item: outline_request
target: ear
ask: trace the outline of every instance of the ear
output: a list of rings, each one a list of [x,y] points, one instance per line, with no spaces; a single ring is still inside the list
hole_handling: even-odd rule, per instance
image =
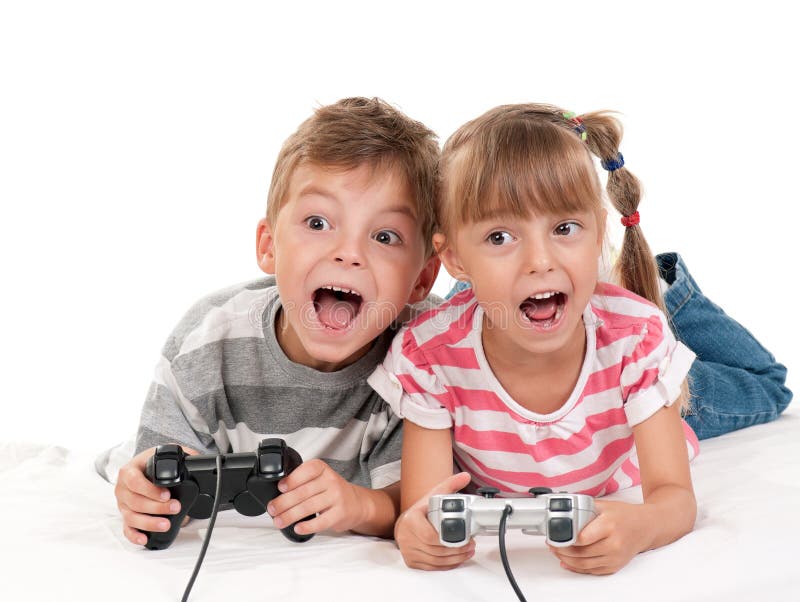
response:
[[[275,274],[275,254],[274,235],[272,227],[266,218],[261,218],[258,223],[257,230],[256,250],[258,267],[268,274]]]
[[[433,254],[426,262],[422,269],[409,298],[408,303],[413,304],[417,303],[423,300],[429,295],[430,291],[434,284],[440,268],[441,263],[437,255]]]
[[[434,249],[438,255],[446,270],[453,278],[460,280],[469,281],[469,276],[463,266],[452,244],[448,245],[444,234],[436,232],[433,236],[433,243]]]

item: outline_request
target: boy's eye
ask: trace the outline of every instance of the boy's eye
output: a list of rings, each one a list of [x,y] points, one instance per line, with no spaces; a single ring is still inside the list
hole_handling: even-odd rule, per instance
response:
[[[492,245],[499,246],[506,244],[513,241],[513,237],[508,232],[502,231],[496,231],[488,235],[487,239]]]
[[[554,231],[556,235],[563,236],[568,236],[577,234],[581,228],[580,224],[573,222],[566,222],[556,226]]]
[[[330,229],[330,225],[326,219],[318,216],[311,216],[304,221],[310,229],[320,231],[326,230]]]
[[[388,230],[381,230],[373,237],[376,241],[382,244],[390,245],[394,245],[398,244],[402,242],[402,240],[398,234],[392,231]]]

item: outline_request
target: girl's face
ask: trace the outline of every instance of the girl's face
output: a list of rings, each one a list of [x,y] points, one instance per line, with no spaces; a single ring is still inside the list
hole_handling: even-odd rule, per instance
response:
[[[442,260],[451,276],[471,281],[476,296],[485,313],[483,329],[484,344],[492,347],[492,351],[516,359],[555,352],[585,336],[582,315],[596,286],[604,233],[605,211],[536,215],[526,218],[502,216],[460,226],[441,255]],[[433,238],[437,252],[445,241],[444,235],[438,234]]]

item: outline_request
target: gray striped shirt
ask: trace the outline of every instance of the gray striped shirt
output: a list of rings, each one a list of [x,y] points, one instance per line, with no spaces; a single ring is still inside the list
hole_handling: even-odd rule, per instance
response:
[[[306,459],[321,458],[349,482],[378,489],[400,480],[401,420],[365,381],[386,353],[395,330],[386,331],[363,358],[341,370],[327,374],[289,360],[278,344],[274,327],[280,303],[274,276],[259,280],[237,285],[206,297],[192,307],[167,340],[144,405],[136,440],[136,452],[167,442],[179,443],[206,453],[255,451],[262,437],[282,437]]]

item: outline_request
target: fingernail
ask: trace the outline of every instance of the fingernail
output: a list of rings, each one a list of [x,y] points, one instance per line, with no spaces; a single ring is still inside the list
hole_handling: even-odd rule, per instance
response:
[[[147,538],[144,536],[139,536],[137,539],[137,543],[140,545],[145,545],[147,542]]]
[[[173,500],[169,505],[169,509],[171,513],[178,513],[180,510],[180,504],[177,500]]]
[[[276,528],[283,528],[284,524],[283,520],[279,518],[274,518],[273,521]]]
[[[162,491],[160,495],[160,499],[165,501],[169,499],[170,495],[168,491]]]
[[[270,503],[270,504],[267,505],[267,511],[270,515],[271,516],[275,514],[275,510],[274,505]]]
[[[169,521],[162,521],[159,524],[159,526],[163,532],[169,530],[170,526],[170,525]]]
[[[279,490],[283,493],[285,493],[288,489],[287,485],[283,482],[279,482],[278,487]]]

